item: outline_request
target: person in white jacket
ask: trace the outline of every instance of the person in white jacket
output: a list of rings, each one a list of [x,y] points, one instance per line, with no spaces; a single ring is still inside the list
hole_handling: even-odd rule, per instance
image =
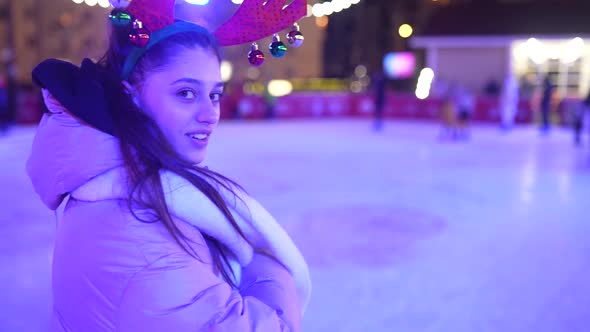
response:
[[[502,89],[502,93],[500,101],[501,115],[501,125],[503,129],[508,130],[512,129],[514,125],[516,115],[518,111],[519,97],[519,90],[518,83],[516,79],[513,74],[508,74],[505,79],[504,84]]]

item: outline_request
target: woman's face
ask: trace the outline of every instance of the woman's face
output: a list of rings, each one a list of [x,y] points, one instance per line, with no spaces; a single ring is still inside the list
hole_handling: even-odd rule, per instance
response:
[[[170,63],[154,72],[147,73],[141,87],[138,91],[139,107],[154,119],[169,142],[178,154],[188,161],[197,164],[204,161],[209,140],[219,121],[220,115],[220,99],[223,93],[224,86],[221,79],[220,64],[213,52],[199,47],[195,49],[183,49]]]

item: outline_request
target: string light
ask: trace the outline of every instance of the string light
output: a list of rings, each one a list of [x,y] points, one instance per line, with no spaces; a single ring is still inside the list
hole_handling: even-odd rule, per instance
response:
[[[311,8],[311,14],[317,18],[325,16],[329,16],[335,13],[338,13],[350,8],[353,5],[359,4],[361,0],[333,0],[325,2],[314,4]]]
[[[103,8],[110,8],[111,6],[109,0],[72,0],[74,3],[79,4],[85,3],[87,5],[92,7],[97,5]],[[183,0],[186,2],[190,4],[199,5],[207,5],[209,2],[209,0]],[[237,4],[241,4],[244,0],[232,0],[233,3]]]
[[[107,8],[111,7],[109,0],[71,0],[76,4],[85,4],[92,7],[97,6],[97,5],[103,8]]]
[[[332,1],[320,2],[313,5],[308,5],[307,17],[314,16],[317,18],[320,17],[332,15],[334,13],[338,13],[349,8],[353,5],[360,3],[361,0],[330,0]],[[232,3],[238,5],[242,4],[244,0],[231,0]]]

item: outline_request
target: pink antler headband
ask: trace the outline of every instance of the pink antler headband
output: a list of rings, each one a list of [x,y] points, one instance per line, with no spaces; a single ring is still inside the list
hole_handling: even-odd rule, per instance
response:
[[[256,41],[279,32],[290,27],[301,18],[306,15],[307,7],[306,0],[294,0],[291,4],[284,8],[285,0],[269,0],[264,4],[265,0],[245,0],[231,19],[216,30],[214,34],[221,46],[237,45]]]
[[[287,34],[288,43],[293,47],[298,47],[302,44],[304,39],[296,22],[306,15],[307,8],[307,0],[293,0],[289,5],[285,6],[286,0],[244,0],[234,15],[213,33],[221,47],[254,42],[274,34],[273,42],[269,47],[272,55],[278,58],[283,56],[287,49],[277,33],[293,25],[293,30]],[[133,31],[130,35],[130,41],[136,46],[128,57],[123,69],[122,79],[127,79],[134,66],[141,56],[151,47],[169,36],[186,31],[201,31],[205,29],[191,22],[175,21],[174,8],[175,0],[134,0],[130,2],[126,0],[112,0],[111,2],[115,8],[110,16],[112,23],[118,26],[133,24]],[[248,59],[252,65],[259,66],[264,62],[264,54],[258,49],[258,45],[254,43]]]

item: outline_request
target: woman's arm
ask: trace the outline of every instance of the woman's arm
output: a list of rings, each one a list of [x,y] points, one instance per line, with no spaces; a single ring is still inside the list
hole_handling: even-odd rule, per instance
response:
[[[240,293],[244,296],[252,296],[260,300],[282,314],[282,318],[293,331],[299,331],[302,318],[301,302],[293,276],[289,272],[286,267],[273,257],[265,253],[255,252],[251,263],[242,270]]]
[[[294,284],[291,276],[280,264],[261,254],[255,254],[252,263],[243,270],[243,280],[241,290],[236,290],[213,274],[211,265],[196,261],[188,263],[178,254],[161,257],[135,275],[129,283],[120,304],[117,331],[166,331],[185,332],[194,331],[287,332],[300,332],[301,315]]]
[[[287,233],[267,210],[253,198],[238,188],[232,187],[237,197],[233,193],[221,186],[215,185],[224,198],[238,224],[251,243],[254,250],[265,250],[280,261],[293,276],[301,303],[302,312],[304,312],[309,302],[311,291],[311,284],[309,270],[303,256]],[[225,239],[223,242],[231,247],[238,248],[246,247],[241,242],[241,238],[221,213],[208,198],[185,179],[169,171],[165,171],[161,173],[167,205],[174,216],[196,226],[200,229],[218,239]],[[245,256],[239,261],[244,261],[245,257],[251,254],[248,250],[233,250],[237,257]],[[223,233],[219,232],[223,229],[219,225],[224,225]]]

